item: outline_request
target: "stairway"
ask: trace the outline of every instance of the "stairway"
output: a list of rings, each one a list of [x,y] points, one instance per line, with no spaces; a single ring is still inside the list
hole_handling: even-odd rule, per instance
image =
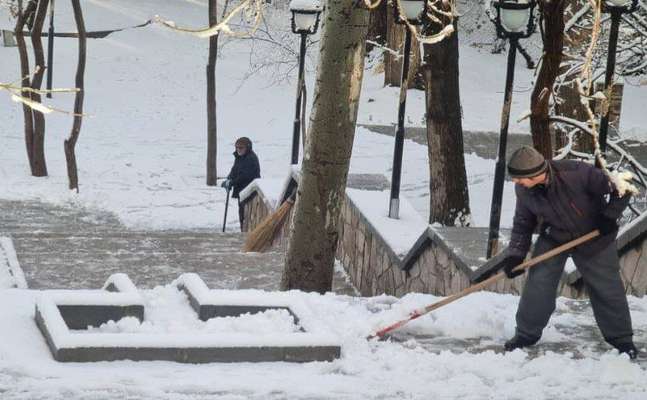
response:
[[[243,233],[225,233],[202,230],[188,231],[182,230],[149,231],[131,230],[123,226],[111,214],[29,201],[0,201],[0,236],[11,237],[29,288],[36,289],[88,289],[101,287],[110,274],[121,272],[126,273],[139,288],[149,288],[170,283],[181,274],[187,272],[197,272],[210,288],[278,290],[283,266],[283,254],[278,252],[260,253],[240,253],[244,238]],[[355,291],[340,273],[335,273],[334,291],[352,295]]]

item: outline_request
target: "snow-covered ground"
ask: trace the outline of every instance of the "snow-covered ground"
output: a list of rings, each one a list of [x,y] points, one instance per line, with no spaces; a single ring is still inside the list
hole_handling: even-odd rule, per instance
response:
[[[410,294],[400,301],[386,297],[364,299],[341,296],[289,293],[312,308],[343,342],[343,358],[331,363],[291,364],[183,365],[161,362],[130,363],[60,364],[53,361],[32,319],[36,291],[14,289],[0,291],[0,399],[188,399],[211,398],[234,399],[378,399],[479,398],[540,399],[644,399],[647,391],[647,372],[612,351],[586,348],[588,342],[577,337],[578,352],[545,353],[531,359],[523,352],[430,352],[416,341],[368,343],[363,338],[374,328],[405,315],[407,311],[435,300],[432,296]],[[29,176],[22,131],[22,110],[0,91],[0,199],[39,199],[46,202],[113,212],[125,225],[145,229],[216,227],[221,221],[225,200],[224,189],[205,187],[206,130],[205,73],[208,42],[155,25],[116,33],[103,40],[89,40],[86,73],[85,117],[77,149],[81,193],[69,193],[62,145],[72,126],[71,116],[48,115],[46,149],[50,177],[36,179]],[[282,181],[289,169],[295,81],[267,85],[276,78],[258,73],[242,81],[249,67],[250,40],[223,39],[217,70],[218,106],[218,173],[225,176],[233,161],[233,143],[238,136],[250,136],[261,161],[262,176]],[[517,297],[478,293],[407,326],[405,332],[448,338],[484,341],[499,346],[513,331]],[[465,129],[498,131],[506,57],[465,45],[461,50],[461,94]],[[102,30],[139,24],[158,14],[184,26],[203,27],[207,20],[207,0],[89,0],[83,3],[87,30]],[[397,89],[382,87],[382,75],[366,71],[358,122],[376,124],[393,124],[397,111]],[[351,172],[390,174],[393,139],[358,128],[351,163]],[[426,147],[405,141],[402,193],[424,217],[428,206],[428,164]],[[494,162],[467,154],[466,159],[474,226],[487,226]],[[565,312],[553,319],[544,340],[549,343],[571,340],[567,328],[583,327],[594,333],[592,314],[580,310],[586,303],[560,301],[558,309]],[[644,109],[647,88],[626,85],[621,129],[635,137],[647,138]],[[76,41],[57,38],[54,71],[55,87],[72,87],[76,65]],[[521,62],[517,66],[512,119],[527,110],[532,78]],[[0,47],[0,82],[19,80],[17,49]],[[647,300],[630,299],[639,344],[647,342]],[[407,101],[409,125],[421,126],[425,94],[411,90]],[[57,2],[56,25],[61,32],[75,30],[69,2]],[[506,186],[502,226],[509,226],[513,207],[511,186]],[[71,111],[73,95],[57,93],[50,104]],[[271,24],[289,30],[289,17],[285,14],[267,16]],[[527,122],[511,122],[511,132],[528,132]],[[308,65],[307,79],[310,96],[313,91],[314,63]],[[4,30],[14,25],[3,10],[0,25]],[[232,220],[229,229],[236,230],[238,223]]]
[[[190,365],[167,362],[140,362],[58,363],[54,361],[32,318],[37,291],[13,289],[0,291],[0,319],[3,323],[0,345],[0,396],[3,400],[44,399],[52,400],[103,399],[372,399],[608,399],[643,400],[647,391],[647,370],[606,347],[594,345],[599,339],[590,310],[577,301],[559,300],[556,316],[552,320],[540,345],[540,353],[531,355],[521,351],[505,354],[495,351],[504,339],[513,333],[516,296],[487,293],[475,294],[407,325],[401,333],[412,337],[404,341],[365,341],[365,336],[377,328],[401,318],[409,311],[437,300],[433,295],[410,294],[400,300],[386,296],[364,298],[291,292],[282,294],[317,318],[316,325],[339,339],[342,345],[342,357],[336,361],[301,364],[281,363],[254,363]],[[100,328],[107,332],[143,330],[150,334],[184,331],[190,342],[192,333],[207,328],[191,312],[187,299],[170,286],[141,292],[150,313],[143,325],[127,321]],[[257,334],[272,335],[290,328],[282,319],[259,315],[253,323]],[[230,318],[212,322],[209,326],[220,331],[248,335],[252,316],[234,322]],[[643,336],[647,325],[647,300],[630,298],[635,325]],[[426,335],[442,342],[436,351],[427,349],[414,335]]]

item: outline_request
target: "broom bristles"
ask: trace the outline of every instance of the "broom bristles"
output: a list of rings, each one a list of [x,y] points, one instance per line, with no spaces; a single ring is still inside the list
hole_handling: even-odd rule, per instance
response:
[[[270,248],[275,237],[278,233],[286,219],[294,202],[294,201],[288,198],[277,210],[262,221],[254,230],[250,232],[243,247],[243,252],[263,252]]]

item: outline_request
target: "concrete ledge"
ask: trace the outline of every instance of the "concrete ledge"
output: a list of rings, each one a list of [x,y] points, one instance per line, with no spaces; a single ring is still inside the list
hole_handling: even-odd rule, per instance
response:
[[[307,347],[307,351],[299,347],[237,347],[175,348],[151,348],[142,347],[136,348],[102,347],[69,348],[59,349],[54,358],[60,362],[89,362],[126,360],[145,361],[167,361],[197,364],[219,362],[275,362],[279,361],[288,362],[332,361],[340,356],[340,348],[335,346]]]

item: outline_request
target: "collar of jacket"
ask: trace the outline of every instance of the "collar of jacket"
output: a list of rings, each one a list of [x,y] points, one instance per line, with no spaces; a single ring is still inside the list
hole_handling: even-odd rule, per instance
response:
[[[543,183],[536,185],[528,190],[531,195],[537,195],[545,193],[546,191],[555,187],[556,177],[556,172],[553,166],[551,161],[549,161],[548,166],[546,171],[547,175],[547,183]]]
[[[237,151],[235,151],[231,154],[233,154],[235,158],[240,158],[248,156],[250,154],[251,150],[248,150],[245,154],[241,155],[238,154]]]

